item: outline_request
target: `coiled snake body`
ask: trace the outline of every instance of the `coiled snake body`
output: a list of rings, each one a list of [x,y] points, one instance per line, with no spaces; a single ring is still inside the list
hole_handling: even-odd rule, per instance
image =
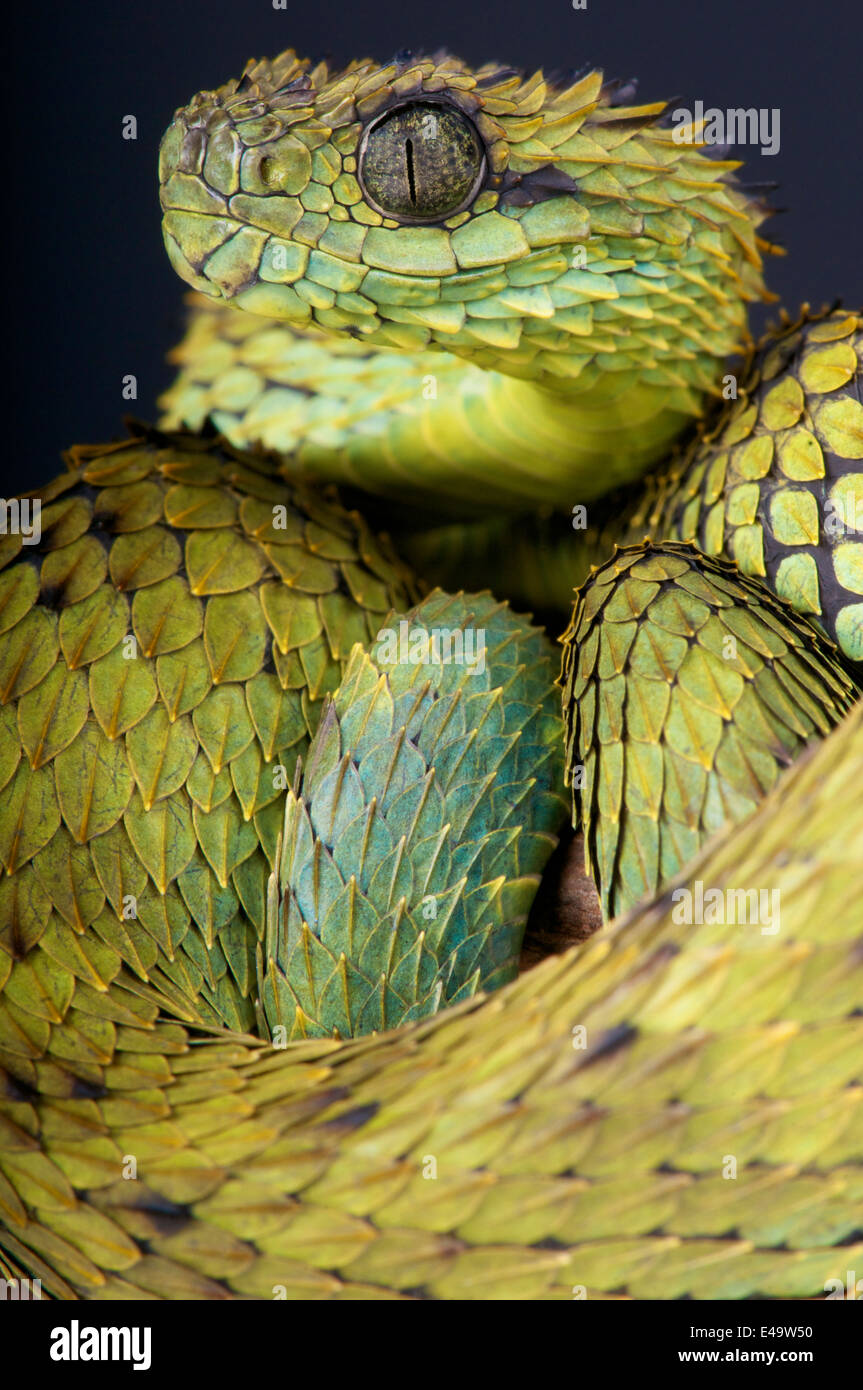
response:
[[[863,726],[856,698],[863,655],[861,316],[839,309],[782,323],[733,373],[724,360],[745,342],[745,302],[762,296],[760,211],[724,163],[593,71],[564,84],[442,56],[314,68],[288,52],[178,110],[159,155],[165,242],[174,267],[199,294],[159,430],[136,425],[120,444],[71,450],[66,473],[41,490],[41,538],[0,540],[0,1082],[0,1264],[6,1277],[35,1276],[56,1297],[605,1297],[811,1297],[861,1259],[861,957],[854,871],[863,845]],[[609,926],[516,978],[524,921],[566,812],[566,781]],[[561,613],[577,585],[560,682],[553,643],[502,600]],[[365,494],[361,510],[346,510],[329,484]]]

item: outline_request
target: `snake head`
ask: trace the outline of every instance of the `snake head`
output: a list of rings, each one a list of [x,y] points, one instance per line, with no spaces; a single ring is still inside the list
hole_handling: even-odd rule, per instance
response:
[[[697,139],[681,144],[661,122],[665,104],[627,106],[597,70],[560,84],[490,64],[474,70],[454,57],[400,54],[386,66],[359,60],[336,72],[286,52],[271,62],[249,62],[241,78],[200,94],[177,113],[160,146],[160,175],[164,238],[171,261],[183,279],[206,295],[301,328],[314,325],[330,334],[347,333],[381,347],[441,347],[485,366],[551,383],[628,360],[645,368],[714,362],[738,347],[745,328],[745,301],[763,296],[758,222],[764,213],[748,202],[734,179],[735,163],[707,158]]]

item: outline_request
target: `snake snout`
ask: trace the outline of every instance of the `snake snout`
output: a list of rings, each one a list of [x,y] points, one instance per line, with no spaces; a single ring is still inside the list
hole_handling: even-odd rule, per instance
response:
[[[265,125],[265,131],[244,130],[242,139],[231,116],[221,105],[217,94],[202,93],[187,107],[178,111],[161,142],[159,156],[160,201],[163,212],[163,237],[170,260],[182,280],[211,298],[230,300],[261,287],[261,282],[292,278],[288,261],[295,259],[295,250],[287,240],[297,219],[294,203],[276,184],[283,181],[292,151],[280,150],[277,180],[271,142],[265,145],[249,143],[257,134],[273,136],[266,123],[247,114],[245,126]],[[268,303],[265,312],[297,324],[309,321],[309,307],[292,291],[275,305]],[[242,303],[254,311],[254,303]]]

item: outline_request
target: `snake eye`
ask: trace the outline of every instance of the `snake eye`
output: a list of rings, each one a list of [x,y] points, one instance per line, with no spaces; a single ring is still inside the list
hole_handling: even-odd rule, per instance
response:
[[[367,200],[384,216],[417,222],[439,221],[460,211],[473,199],[486,171],[484,147],[472,122],[457,110],[442,103],[414,102],[390,110],[366,129],[359,151],[359,175]]]

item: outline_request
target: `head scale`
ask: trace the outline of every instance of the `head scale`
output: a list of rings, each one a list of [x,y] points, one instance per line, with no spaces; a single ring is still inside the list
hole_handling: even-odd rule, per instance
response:
[[[474,71],[452,56],[418,57],[405,51],[384,67],[364,60],[332,72],[287,52],[271,62],[250,62],[240,79],[199,95],[176,115],[160,146],[160,177],[165,245],[180,276],[202,293],[293,325],[361,336],[376,346],[442,347],[483,365],[553,384],[607,368],[610,353],[658,370],[689,360],[687,385],[704,390],[711,363],[737,347],[745,327],[745,301],[762,296],[760,216],[733,180],[736,164],[710,160],[694,138],[681,144],[660,123],[665,105],[619,106],[597,70],[561,86],[490,64]]]

